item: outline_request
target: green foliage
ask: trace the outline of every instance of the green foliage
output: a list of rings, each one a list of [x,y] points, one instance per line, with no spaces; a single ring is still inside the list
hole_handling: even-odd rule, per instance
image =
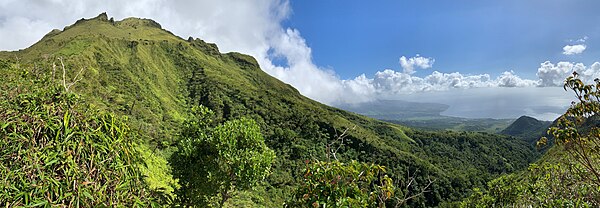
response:
[[[0,179],[0,204],[8,206],[58,206],[79,207],[110,206],[145,207],[153,205],[153,197],[142,181],[142,175],[136,166],[142,163],[135,148],[135,136],[126,123],[127,119],[91,109],[74,94],[66,93],[52,80],[37,71],[18,68],[11,67],[0,69],[0,112]]]
[[[140,144],[135,147],[144,163],[137,167],[142,173],[144,177],[144,181],[148,186],[149,189],[155,192],[160,193],[159,196],[163,197],[162,202],[170,204],[173,203],[176,197],[175,192],[176,189],[180,188],[177,180],[173,178],[172,173],[171,167],[168,162],[163,155],[160,155],[161,151],[152,151],[148,146],[143,144]]]
[[[183,203],[187,205],[217,205],[222,207],[227,200],[232,197],[232,192],[250,189],[265,178],[269,173],[276,154],[265,145],[258,126],[252,119],[243,118],[229,121],[214,128],[207,128],[206,123],[199,119],[195,119],[186,124],[188,130],[182,133],[186,136],[181,140],[180,151],[175,154],[173,158],[176,170],[175,174],[182,183],[182,187],[180,196]],[[204,118],[213,113],[201,106],[196,112],[201,114],[197,117]]]
[[[413,138],[420,148],[413,150],[414,154],[427,159],[438,168],[444,171],[444,176],[431,177],[436,180],[431,192],[425,193],[425,198],[433,199],[440,196],[435,193],[442,190],[455,190],[479,188],[485,188],[486,182],[491,180],[501,175],[526,168],[528,163],[533,162],[537,157],[537,153],[533,151],[530,145],[518,138],[485,133],[445,131],[447,132],[427,132],[417,131],[413,132],[407,132],[408,137]],[[451,200],[459,200],[471,194],[465,191],[449,193]],[[425,179],[417,176],[420,180],[420,184],[424,184]],[[428,171],[420,169],[420,173]]]
[[[503,176],[488,183],[486,190],[476,189],[472,195],[464,200],[459,205],[462,207],[524,207],[528,206],[539,207],[597,207],[599,204],[598,197],[600,193],[596,186],[589,182],[585,175],[588,174],[582,166],[571,162],[572,158],[567,155],[560,156],[556,149],[550,149],[549,157],[567,157],[562,161],[547,161],[537,164],[533,164],[525,171],[519,174],[512,174]]]
[[[392,198],[395,188],[391,179],[386,174],[385,167],[379,165],[362,163],[355,161],[344,163],[337,161],[328,162],[318,161],[312,163],[307,161],[305,169],[303,173],[303,179],[292,200],[286,205],[294,207],[384,207],[386,201]]]
[[[479,207],[504,206],[523,207],[527,206],[540,207],[600,207],[600,187],[598,171],[598,164],[600,164],[599,145],[600,132],[598,128],[597,116],[600,111],[600,83],[597,78],[594,85],[586,85],[577,77],[577,73],[575,73],[566,79],[564,88],[572,90],[575,94],[578,101],[573,103],[566,113],[560,117],[548,131],[558,146],[553,147],[538,163],[530,165],[529,170],[516,174],[507,175],[491,181],[485,191],[476,190],[474,194],[463,201],[461,205],[465,207]],[[537,145],[545,145],[549,142],[548,138],[542,137]]]

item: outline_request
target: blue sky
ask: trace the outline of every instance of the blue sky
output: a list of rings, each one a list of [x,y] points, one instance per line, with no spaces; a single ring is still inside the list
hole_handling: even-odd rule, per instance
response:
[[[596,48],[592,47],[600,37],[600,1],[535,0],[531,1],[516,0],[498,1],[434,1],[430,0],[418,1],[333,1],[303,0],[291,2],[292,13],[289,19],[283,22],[285,26],[298,29],[313,51],[313,58],[317,65],[332,67],[342,79],[351,79],[363,73],[371,74],[386,68],[399,69],[398,58],[403,55],[408,57],[417,54],[427,57],[433,57],[436,61],[432,68],[441,72],[482,73],[498,74],[507,70],[511,70],[525,78],[534,78],[537,69],[541,63],[548,60],[553,62],[568,61],[591,63],[599,57],[600,51]],[[562,47],[585,36],[590,38],[585,42],[589,47],[581,54],[569,56],[562,54]],[[416,75],[424,75],[429,73],[421,71]]]
[[[221,52],[241,52],[254,56],[263,70],[272,76],[295,87],[305,96],[328,105],[337,106],[385,99],[434,102],[450,105],[447,115],[470,117],[514,118],[525,114],[550,121],[565,111],[574,96],[561,90],[564,79],[574,71],[579,72],[583,80],[589,83],[600,74],[600,0],[512,0],[396,1],[388,0],[366,1],[280,0],[180,0],[176,1],[150,0],[131,1],[107,0],[100,2],[96,0],[0,0],[0,50],[14,50],[27,48],[53,29],[61,29],[79,19],[95,17],[103,11],[118,20],[128,17],[150,18],[160,23],[164,28],[183,38],[196,37],[217,44]]]

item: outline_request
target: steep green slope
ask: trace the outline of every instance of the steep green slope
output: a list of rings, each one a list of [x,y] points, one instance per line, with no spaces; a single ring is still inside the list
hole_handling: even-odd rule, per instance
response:
[[[429,192],[408,202],[409,206],[434,206],[444,201],[460,199],[468,194],[470,190],[501,174],[524,168],[538,156],[529,144],[510,137],[483,133],[449,132],[432,132],[416,130],[376,120],[327,106],[304,97],[294,88],[270,76],[262,71],[253,57],[237,53],[220,53],[215,45],[196,39],[182,39],[161,28],[159,24],[151,20],[131,18],[116,22],[102,14],[93,19],[79,21],[61,31],[54,30],[28,49],[14,52],[0,52],[0,58],[5,62],[33,69],[31,73],[43,73],[59,79],[62,75],[60,57],[68,70],[66,78],[67,82],[81,78],[70,90],[81,94],[94,107],[130,117],[131,126],[143,137],[156,147],[157,152],[168,157],[176,147],[181,123],[191,116],[190,106],[203,105],[215,111],[217,123],[247,115],[257,121],[269,147],[275,150],[277,155],[273,173],[266,183],[253,192],[239,195],[234,203],[241,202],[269,206],[280,206],[294,188],[305,160],[324,160],[327,145],[332,143],[343,130],[350,129],[338,154],[340,160],[357,160],[381,164],[388,167],[393,178],[399,182],[406,179],[407,172],[416,173],[416,182],[410,187],[413,191],[425,186],[430,179],[435,181]],[[81,68],[83,75],[76,75]]]

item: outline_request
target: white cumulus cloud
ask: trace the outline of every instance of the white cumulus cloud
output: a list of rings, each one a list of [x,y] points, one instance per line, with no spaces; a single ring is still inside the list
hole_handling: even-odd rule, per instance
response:
[[[575,45],[567,45],[563,47],[563,54],[568,55],[580,54],[583,53],[587,46],[584,44],[577,44]]]
[[[540,64],[540,66],[537,70],[537,79],[530,79],[522,78],[513,71],[506,71],[494,77],[488,74],[463,74],[459,72],[446,73],[434,71],[430,74],[423,77],[415,76],[411,73],[407,73],[405,70],[401,72],[390,69],[376,72],[373,78],[369,78],[363,74],[354,80],[360,80],[361,85],[354,85],[352,89],[354,93],[359,92],[366,92],[376,94],[372,98],[390,97],[426,92],[434,92],[449,91],[458,89],[495,88],[561,87],[563,85],[565,78],[577,71],[581,79],[586,83],[593,83],[594,79],[600,77],[600,62],[595,62],[589,66],[582,63],[562,62],[554,63],[547,61]],[[355,82],[356,81],[345,81],[346,84]]]
[[[412,93],[436,91],[444,91],[456,89],[488,88],[493,87],[529,87],[538,86],[539,81],[533,80],[523,79],[516,75],[511,71],[505,72],[494,78],[487,74],[466,75],[458,72],[446,73],[435,71],[424,77],[414,76],[408,73],[395,71],[390,69],[377,72],[371,80],[363,75],[360,76],[361,86],[369,89],[365,91],[374,92],[379,97],[386,97],[392,95],[412,94]]]
[[[584,83],[593,83],[593,79],[600,78],[600,62],[595,62],[589,66],[582,63],[564,62],[559,62],[555,64],[548,61],[541,63],[539,69],[538,67],[537,75],[539,79],[539,87],[563,86],[565,78],[572,74],[573,72],[577,72]]]
[[[404,73],[408,74],[412,74],[414,73],[416,68],[427,69],[427,68],[431,68],[435,61],[435,59],[431,58],[422,57],[418,54],[414,57],[408,58],[404,56],[400,56],[399,62],[404,71]]]
[[[513,71],[512,70],[510,71],[506,71],[501,74],[497,79],[499,88],[500,87],[529,87],[538,85],[539,82],[537,81],[525,79],[520,78],[519,76],[515,75]]]

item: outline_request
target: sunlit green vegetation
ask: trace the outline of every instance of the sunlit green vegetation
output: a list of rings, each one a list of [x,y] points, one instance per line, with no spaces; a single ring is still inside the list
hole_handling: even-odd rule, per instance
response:
[[[212,129],[208,124],[213,113],[202,105],[199,108],[194,108],[195,118],[185,124],[182,133],[179,149],[172,157],[175,178],[178,178],[182,187],[178,193],[180,203],[187,206],[210,206],[223,207],[226,201],[233,197],[236,191],[250,190],[269,175],[272,162],[275,156],[273,151],[266,146],[259,128],[253,120],[245,118],[229,121]]]
[[[516,138],[487,133],[444,131],[424,131],[380,121],[326,106],[302,96],[298,91],[263,72],[252,57],[237,53],[219,53],[216,46],[197,39],[181,39],[164,30],[155,21],[132,18],[115,22],[102,15],[93,19],[80,21],[62,31],[53,31],[33,46],[19,52],[0,52],[3,94],[2,105],[2,142],[9,142],[4,150],[2,178],[22,177],[21,186],[5,182],[1,193],[18,195],[5,195],[4,202],[22,205],[36,203],[56,205],[79,201],[81,206],[141,205],[158,204],[170,206],[184,205],[249,206],[281,207],[292,199],[298,199],[296,192],[313,179],[305,178],[307,159],[311,165],[327,159],[328,145],[347,129],[347,134],[336,152],[336,164],[366,164],[385,168],[385,174],[396,186],[410,183],[402,193],[422,193],[404,201],[400,205],[419,207],[436,206],[468,196],[474,188],[485,188],[487,182],[499,176],[525,168],[538,157],[536,150],[528,143]],[[374,198],[363,190],[378,188],[359,185],[362,190],[345,198],[371,203]],[[79,166],[74,175],[65,175],[60,167],[68,164]],[[66,187],[55,196],[35,195],[54,187]],[[36,137],[50,138],[44,143],[28,144]],[[222,174],[239,176],[245,181],[224,179]],[[383,204],[393,206],[397,201],[392,198]],[[63,82],[74,84],[66,92]],[[71,162],[68,155],[82,155]],[[28,158],[16,163],[13,157]],[[336,177],[336,172],[325,171],[329,176]],[[27,150],[18,145],[34,145]],[[226,146],[240,140],[246,143]],[[61,60],[65,66],[65,79],[63,75]],[[30,172],[19,172],[25,166]],[[36,80],[50,80],[35,84]],[[245,157],[256,159],[246,162]]]
[[[295,207],[380,207],[385,206],[385,203],[393,197],[395,188],[392,180],[387,176],[385,167],[373,164],[369,164],[352,161],[346,164],[338,161],[333,161],[327,162],[323,161],[309,162],[307,160],[306,167],[303,172],[303,179],[299,188],[296,190],[294,198],[285,205]]]

